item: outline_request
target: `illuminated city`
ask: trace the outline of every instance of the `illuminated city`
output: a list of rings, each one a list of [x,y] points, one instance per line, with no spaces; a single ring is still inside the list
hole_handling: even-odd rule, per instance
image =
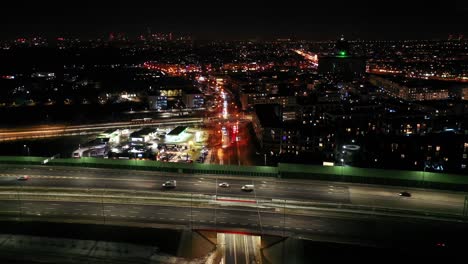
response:
[[[1,263],[153,263],[312,263],[326,261],[374,260],[373,255],[399,261],[411,256],[423,261],[438,259],[449,264],[464,256],[468,226],[468,34],[466,24],[467,4],[460,2],[438,6],[388,3],[386,8],[342,1],[305,5],[294,3],[234,3],[231,7],[204,3],[98,3],[72,1],[69,8],[45,2],[25,6],[7,3],[6,14],[0,20],[7,30],[0,33],[0,206],[1,233],[0,258]]]

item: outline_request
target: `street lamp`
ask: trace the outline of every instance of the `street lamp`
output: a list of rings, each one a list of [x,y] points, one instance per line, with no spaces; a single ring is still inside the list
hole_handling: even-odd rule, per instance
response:
[[[343,171],[344,163],[344,159],[342,158],[340,159],[341,163],[341,176],[343,176]]]
[[[422,180],[423,186],[424,188],[425,180],[425,173],[427,166],[425,162],[424,164],[423,171],[423,175]]]
[[[27,156],[30,156],[30,151],[29,146],[25,145],[24,144],[24,148],[26,148],[27,152]]]

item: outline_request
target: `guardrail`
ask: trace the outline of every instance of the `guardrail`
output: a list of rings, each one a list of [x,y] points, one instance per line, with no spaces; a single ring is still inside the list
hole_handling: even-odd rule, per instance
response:
[[[271,177],[276,177],[288,179],[302,179],[336,181],[371,184],[419,187],[468,191],[468,175],[463,175],[417,171],[391,170],[361,168],[342,166],[327,167],[323,166],[279,163],[277,167],[265,166],[243,166],[204,164],[173,163],[143,160],[122,160],[91,158],[67,159],[48,159],[41,157],[10,157],[0,157],[0,163],[7,164],[42,165],[59,166],[71,166],[101,168],[144,170],[191,174],[210,174],[240,176]]]

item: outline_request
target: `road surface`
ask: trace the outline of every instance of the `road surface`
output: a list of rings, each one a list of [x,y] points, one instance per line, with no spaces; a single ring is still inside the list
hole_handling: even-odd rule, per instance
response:
[[[255,199],[303,201],[343,205],[360,205],[375,208],[391,208],[457,215],[462,215],[466,193],[459,192],[419,189],[410,189],[398,187],[326,182],[321,181],[290,180],[286,181],[274,178],[229,177],[210,175],[199,175],[156,172],[84,168],[33,166],[25,168],[21,166],[2,165],[0,175],[0,187],[16,186],[33,187],[54,187],[77,188],[134,190],[161,192],[161,184],[168,180],[177,180],[177,188],[171,190],[176,193],[187,193],[215,195],[219,198],[239,199],[249,201],[255,201]],[[255,184],[255,192],[241,192],[241,186],[246,184]],[[403,190],[407,190],[412,193],[412,197],[401,197],[397,194]],[[16,177],[28,174],[31,178],[27,181],[17,181]],[[217,187],[220,182],[229,182],[230,188]]]

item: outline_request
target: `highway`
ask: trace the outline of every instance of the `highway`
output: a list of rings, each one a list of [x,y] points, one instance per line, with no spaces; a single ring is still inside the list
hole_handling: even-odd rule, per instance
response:
[[[416,239],[425,238],[425,246],[430,246],[441,241],[448,243],[448,239],[461,236],[468,231],[468,226],[464,223],[395,218],[391,217],[358,217],[330,215],[326,212],[312,216],[286,214],[270,211],[244,208],[228,207],[210,208],[151,205],[132,205],[120,204],[80,202],[12,200],[14,201],[0,201],[2,219],[9,218],[24,221],[51,221],[75,223],[91,223],[151,227],[163,227],[184,229],[189,228],[196,230],[209,230],[221,232],[233,231],[257,234],[266,234],[329,241],[335,241],[384,246],[389,246],[394,243],[410,244]]]
[[[0,176],[0,187],[16,186],[33,187],[107,189],[149,191],[160,193],[167,190],[161,189],[161,184],[168,180],[177,180],[177,188],[170,191],[176,193],[188,193],[214,195],[219,199],[237,199],[248,202],[259,200],[271,201],[275,199],[280,200],[307,202],[330,204],[364,206],[374,208],[390,208],[456,215],[462,215],[466,193],[446,191],[418,189],[411,189],[396,187],[327,182],[323,181],[285,180],[273,178],[231,177],[211,175],[197,175],[141,171],[84,168],[62,167],[34,166],[25,168],[11,165],[2,165]],[[244,192],[240,190],[241,186],[247,184],[255,184],[255,192]],[[412,193],[412,197],[402,197],[397,194],[403,190],[407,190]],[[17,176],[28,175],[32,178],[27,181],[16,181]],[[217,187],[220,182],[226,182],[230,184],[229,188]]]
[[[465,193],[416,189],[411,189],[413,197],[398,197],[400,188],[366,185],[297,180],[286,181],[272,178],[222,177],[211,175],[190,175],[140,171],[63,167],[2,165],[0,176],[0,216],[1,220],[42,221],[169,228],[200,230],[227,233],[231,232],[260,235],[274,235],[307,239],[389,247],[434,247],[439,243],[449,244],[453,247],[462,247],[464,236],[468,230],[467,222],[462,220],[461,215]],[[258,247],[253,237],[242,237],[226,235],[222,249],[226,263],[248,263],[258,258]],[[414,216],[409,213],[381,212],[376,209],[386,207],[410,211],[441,212],[455,217],[442,218],[432,217],[425,214]],[[161,189],[161,183],[169,179],[177,179],[177,188],[170,190]],[[250,182],[256,186],[254,192],[242,192],[239,187]],[[373,210],[350,210],[345,206],[372,206]],[[217,188],[219,182],[229,182],[230,188]],[[30,175],[28,181],[17,181],[16,176]],[[322,207],[321,205],[339,205],[335,207]]]

